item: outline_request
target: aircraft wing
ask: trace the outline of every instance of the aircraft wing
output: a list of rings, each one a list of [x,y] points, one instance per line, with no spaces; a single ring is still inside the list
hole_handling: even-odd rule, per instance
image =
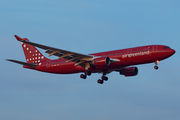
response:
[[[76,63],[75,65],[80,65],[85,68],[86,68],[90,65],[86,66],[87,65],[86,63],[91,61],[98,57],[95,57],[90,55],[86,55],[78,53],[65,50],[60,49],[47,46],[39,44],[25,40],[16,35],[15,36],[18,41],[34,46],[45,50],[47,51],[45,52],[49,54],[49,56],[53,55],[58,56],[58,60],[59,59],[63,58],[68,60],[65,62],[69,62],[72,61]]]

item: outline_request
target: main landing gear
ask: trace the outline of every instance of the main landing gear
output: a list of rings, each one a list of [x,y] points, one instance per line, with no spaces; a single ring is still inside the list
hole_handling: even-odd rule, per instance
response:
[[[85,71],[85,74],[81,74],[80,77],[80,78],[85,79],[87,78],[87,74],[89,77],[91,74],[91,72],[89,71]]]
[[[103,82],[108,80],[108,76],[107,78],[106,73],[102,73],[104,74],[102,75],[101,79],[99,79],[98,78],[97,83],[101,84],[105,83]],[[87,74],[89,77],[91,74],[91,72],[89,71],[85,71],[85,74],[81,74],[80,77],[80,78],[85,79],[87,78]]]
[[[157,69],[160,67],[156,66],[159,64],[159,60],[156,60],[155,63],[154,69],[158,70]]]
[[[102,77],[100,78],[102,79],[98,79],[97,82],[97,83],[101,84],[105,83],[103,82],[108,80],[108,77],[106,77],[106,73],[103,73]]]

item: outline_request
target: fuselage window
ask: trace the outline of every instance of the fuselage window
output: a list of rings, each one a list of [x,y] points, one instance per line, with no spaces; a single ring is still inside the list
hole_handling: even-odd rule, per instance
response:
[[[150,50],[148,49],[144,49],[142,50],[137,50],[132,52],[135,52],[146,51]]]
[[[102,55],[104,56],[100,56],[102,57],[106,57],[106,55]]]
[[[114,54],[110,54],[107,56],[112,56]]]
[[[114,55],[119,55],[123,53],[117,53]]]
[[[139,52],[141,50],[135,50],[137,51],[132,51],[135,52]]]

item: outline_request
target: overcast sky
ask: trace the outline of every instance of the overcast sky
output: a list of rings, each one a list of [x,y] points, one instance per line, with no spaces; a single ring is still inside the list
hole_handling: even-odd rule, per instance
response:
[[[177,0],[91,0],[89,1],[79,0],[1,0],[0,5],[0,61],[1,65],[0,74],[0,120],[81,120],[159,120],[180,120],[180,81],[179,70],[180,66],[179,61],[180,57],[179,53],[180,37],[180,2]],[[176,50],[176,52],[172,57],[160,62],[158,70],[154,70],[154,63],[142,65],[137,65],[139,72],[138,76],[130,77],[125,77],[116,72],[109,74],[109,80],[102,85],[98,84],[97,81],[101,76],[101,74],[93,74],[85,80],[80,79],[80,74],[64,75],[51,74],[25,69],[20,65],[6,61],[4,59],[13,59],[25,61],[24,53],[19,42],[14,37],[15,33],[21,37],[27,37],[30,41],[58,48],[85,54],[93,53],[139,46],[155,44],[167,45]],[[46,57],[47,55],[44,50],[40,50]],[[56,57],[49,57],[55,60]]]

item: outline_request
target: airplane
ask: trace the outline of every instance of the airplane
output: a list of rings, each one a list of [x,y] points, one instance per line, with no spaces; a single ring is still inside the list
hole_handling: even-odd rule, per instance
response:
[[[130,48],[117,50],[98,53],[90,54],[88,55],[69,51],[56,48],[43,45],[32,42],[31,42],[26,38],[22,38],[16,35],[14,35],[17,40],[21,42],[22,46],[26,59],[27,62],[23,62],[15,60],[9,59],[5,59],[8,61],[14,62],[20,64],[25,68],[36,70],[44,72],[59,74],[65,74],[82,73],[79,78],[85,79],[93,73],[102,73],[102,78],[97,80],[97,83],[102,84],[109,79],[106,75],[114,71],[119,72],[120,75],[124,75],[126,77],[132,76],[136,76],[138,73],[138,68],[133,66],[135,65],[151,63],[155,63],[154,69],[158,70],[158,67],[159,61],[163,60],[173,55],[176,51],[172,49],[168,46],[162,45],[150,45]],[[59,57],[55,60],[49,59],[42,54],[36,47],[40,48],[45,50],[49,57],[53,55]]]

